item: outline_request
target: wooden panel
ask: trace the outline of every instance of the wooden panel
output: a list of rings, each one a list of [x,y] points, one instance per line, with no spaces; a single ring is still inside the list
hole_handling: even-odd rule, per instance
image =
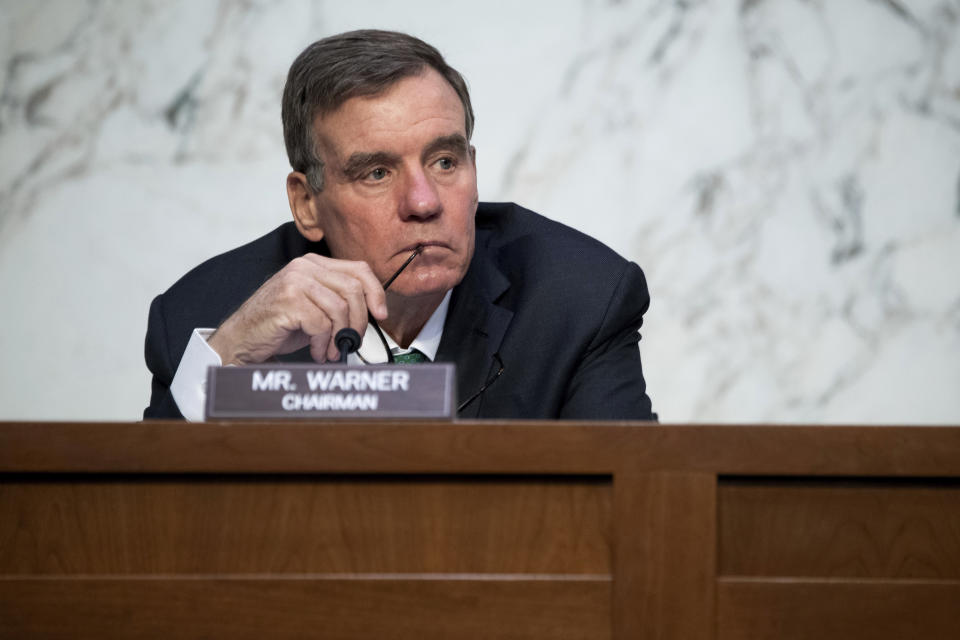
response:
[[[601,639],[610,637],[610,583],[605,581],[487,580],[408,580],[222,579],[76,579],[70,580],[0,579],[0,639],[43,638],[47,639],[178,638],[273,639],[320,637],[330,640],[384,638],[421,640],[426,638],[489,639]]]
[[[767,576],[960,579],[960,486],[956,483],[865,481],[857,482],[800,480],[761,480],[722,481],[719,489],[720,571],[722,575]]]
[[[724,474],[943,476],[960,477],[960,428],[954,426],[654,425],[643,423],[571,423],[545,422],[499,423],[485,421],[446,423],[379,422],[342,424],[292,423],[236,423],[186,424],[181,422],[32,424],[28,423],[0,423],[0,471],[259,472],[308,473],[320,472],[609,473],[627,459],[634,468],[650,471],[683,469]]]
[[[0,574],[181,573],[460,572],[609,574],[611,500],[609,478],[584,476],[572,479],[533,477],[512,478],[390,477],[367,478],[327,476],[201,477],[127,476],[73,477],[0,476]]]
[[[954,502],[937,493],[919,500],[874,498],[827,504],[795,496],[780,513],[744,494],[732,496],[733,512],[717,511],[715,474],[821,476],[960,477],[960,427],[905,427],[523,423],[171,424],[0,424],[0,536],[0,625],[0,637],[73,637],[91,627],[94,636],[216,636],[225,624],[225,636],[290,637],[606,637],[612,629],[616,638],[728,638],[960,637],[956,632],[957,582],[738,580],[715,579],[719,551],[723,570],[766,571],[773,561],[788,563],[777,572],[807,567],[764,546],[785,534],[784,551],[804,546],[791,525],[810,531],[853,512],[850,522],[804,550],[820,573],[862,571],[864,575],[954,576],[958,561],[950,533]],[[433,579],[318,579],[314,572],[443,573]],[[369,478],[295,475],[422,473],[451,475]],[[44,473],[67,472],[137,474],[44,478]],[[457,581],[451,572],[485,575]],[[458,474],[496,474],[486,481]],[[616,472],[612,498],[605,479]],[[543,474],[575,474],[567,481]],[[601,582],[609,570],[615,582]]]
[[[956,640],[960,635],[960,582],[886,581],[777,581],[758,579],[722,579],[718,586],[718,640],[848,640],[852,638],[868,638],[872,640]]]
[[[706,640],[714,637],[714,593],[716,521],[715,512],[716,487],[714,475],[676,472],[638,473],[634,469],[617,473],[614,480],[615,536],[614,551],[614,632],[615,638],[646,639]]]
[[[605,425],[598,431],[596,425],[550,422],[536,423],[456,422],[363,422],[185,423],[181,421],[153,421],[142,423],[0,423],[0,471],[160,472],[363,473],[451,472],[456,473],[558,473],[563,472],[610,473],[628,441],[636,436],[633,425]]]

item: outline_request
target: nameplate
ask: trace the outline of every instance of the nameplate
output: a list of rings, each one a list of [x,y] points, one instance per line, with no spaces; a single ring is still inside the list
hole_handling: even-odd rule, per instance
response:
[[[350,366],[346,365],[284,364],[253,365],[234,367],[212,367],[208,370],[206,419],[345,418],[376,419],[397,418],[453,419],[455,403],[455,368],[452,363],[435,364]]]

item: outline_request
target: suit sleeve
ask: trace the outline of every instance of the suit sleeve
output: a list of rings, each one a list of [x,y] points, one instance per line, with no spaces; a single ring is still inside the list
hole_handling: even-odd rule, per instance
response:
[[[176,370],[176,363],[172,362],[169,349],[169,342],[163,310],[163,300],[161,295],[153,300],[150,308],[145,345],[145,361],[152,374],[150,405],[144,410],[144,419],[183,419],[170,391],[170,386]]]
[[[633,263],[629,263],[615,286],[599,327],[571,379],[559,417],[563,419],[656,420],[657,416],[652,410],[651,401],[647,394],[638,344],[643,317],[649,306],[650,300],[645,278],[641,269]]]

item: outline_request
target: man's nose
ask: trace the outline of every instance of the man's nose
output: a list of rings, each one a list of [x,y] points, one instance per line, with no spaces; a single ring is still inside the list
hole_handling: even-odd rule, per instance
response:
[[[408,174],[402,209],[403,218],[414,218],[425,219],[438,215],[442,210],[442,205],[436,185],[423,170],[415,170]]]

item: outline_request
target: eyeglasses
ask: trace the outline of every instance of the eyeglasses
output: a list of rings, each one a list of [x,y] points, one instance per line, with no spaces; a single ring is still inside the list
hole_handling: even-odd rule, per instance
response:
[[[504,365],[498,353],[494,353],[493,356],[497,364],[497,371],[481,386],[479,390],[458,406],[457,411],[459,413],[484,393],[504,372]]]
[[[460,412],[482,395],[504,372],[504,365],[498,353],[494,353],[493,356],[497,365],[497,370],[476,392],[458,406],[457,412]],[[387,364],[394,364],[396,361],[392,350],[387,342],[382,330],[370,312],[368,310],[368,322],[374,329],[384,349]],[[407,259],[394,274],[382,284],[385,291],[392,283],[422,250],[422,245],[418,245]],[[357,349],[356,354],[364,364],[377,364],[366,359]]]
[[[494,353],[493,357],[497,366],[496,370],[486,382],[472,395],[461,403],[457,408],[457,412],[462,411],[484,393],[503,373],[505,368],[503,362],[498,353]],[[358,350],[356,354],[364,364],[388,364],[396,362],[394,355],[381,329],[372,316],[370,316],[367,321],[371,324],[379,338],[386,356],[386,361],[374,361],[367,358]]]
[[[392,283],[421,252],[424,247],[421,245],[417,245],[411,254],[393,275],[388,278],[383,284],[383,290],[386,291]],[[387,355],[387,363],[391,364],[395,363],[395,359],[391,350],[381,329],[368,309],[368,321],[374,328],[384,348]],[[361,360],[366,364],[370,364],[358,351],[357,353]]]

